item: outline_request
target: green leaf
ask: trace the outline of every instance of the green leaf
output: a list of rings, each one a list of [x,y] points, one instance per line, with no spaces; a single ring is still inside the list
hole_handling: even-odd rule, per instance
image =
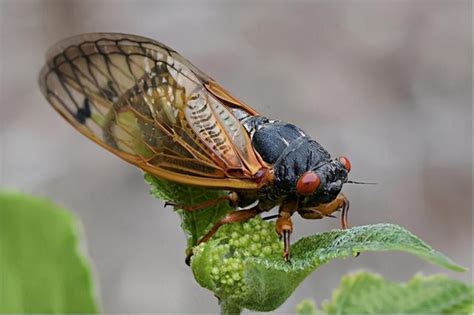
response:
[[[304,238],[292,245],[291,263],[284,262],[282,258],[282,244],[277,236],[273,222],[265,221],[258,217],[243,223],[233,223],[221,227],[211,240],[194,248],[194,255],[191,262],[191,267],[196,280],[202,286],[212,291],[221,301],[221,305],[226,305],[226,309],[247,309],[261,311],[271,311],[280,306],[306,277],[321,265],[337,258],[347,258],[366,251],[403,251],[413,254],[430,262],[457,271],[465,270],[442,254],[434,250],[421,240],[400,226],[389,224],[379,224],[352,228],[348,230],[335,230]],[[223,192],[181,185],[157,179],[147,174],[146,181],[152,185],[152,194],[160,198],[183,204],[191,204],[222,196]],[[218,206],[192,213],[181,212],[183,228],[189,236],[189,245],[195,245],[200,236],[204,235],[214,223],[230,210],[228,205],[222,204]]]
[[[97,308],[93,287],[90,268],[79,246],[77,221],[72,214],[60,208],[49,201],[12,192],[0,192],[0,313],[97,313]]]
[[[164,201],[170,201],[178,204],[191,205],[199,203],[207,200],[211,200],[226,195],[224,191],[206,189],[197,187],[183,185],[157,178],[149,174],[145,174],[145,180],[151,187],[151,194],[156,197]],[[223,202],[212,207],[193,212],[189,212],[176,208],[176,212],[180,215],[182,224],[181,225],[187,236],[189,247],[195,246],[200,238],[211,228],[213,224],[222,218],[231,209],[227,202]]]
[[[316,315],[317,313],[317,311],[315,303],[312,301],[307,299],[302,301],[296,306],[297,315]]]
[[[384,313],[397,314],[437,314],[458,313],[468,314],[473,312],[473,287],[447,277],[443,275],[427,276],[418,275],[412,278],[409,282],[400,284],[388,281],[378,275],[366,272],[360,272],[343,277],[339,288],[333,293],[332,300],[323,302],[323,309],[326,314],[380,314]]]
[[[432,263],[457,271],[465,270],[444,255],[434,250],[418,238],[401,227],[390,224],[380,224],[368,226],[355,227],[348,230],[335,230],[301,239],[292,246],[292,252],[291,263],[285,263],[281,257],[281,248],[277,251],[275,244],[281,245],[273,231],[274,227],[270,222],[263,221],[258,217],[246,223],[228,225],[225,229],[221,229],[210,242],[198,246],[194,251],[195,255],[192,261],[192,268],[196,279],[202,286],[211,290],[219,297],[243,308],[261,311],[268,311],[276,309],[286,300],[304,278],[320,266],[336,258],[347,258],[355,255],[359,252],[396,250],[411,253]],[[268,236],[263,242],[262,237],[256,240],[252,237],[265,229]],[[250,235],[249,240],[243,247],[239,247],[244,235]],[[223,276],[237,279],[230,283],[220,281]],[[272,247],[272,251],[266,251],[267,256],[263,248]],[[245,231],[245,224],[252,228]],[[239,267],[231,269],[230,265]]]

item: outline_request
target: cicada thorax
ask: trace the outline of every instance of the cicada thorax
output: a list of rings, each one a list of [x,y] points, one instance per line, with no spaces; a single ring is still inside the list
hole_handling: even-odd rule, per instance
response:
[[[266,162],[272,165],[274,177],[274,181],[264,191],[266,198],[277,202],[287,198],[296,198],[296,182],[301,175],[311,169],[330,161],[330,155],[319,143],[307,136],[304,131],[292,124],[280,121],[271,120],[261,116],[243,116],[241,119],[242,123],[252,136],[252,143],[255,149],[264,160]]]

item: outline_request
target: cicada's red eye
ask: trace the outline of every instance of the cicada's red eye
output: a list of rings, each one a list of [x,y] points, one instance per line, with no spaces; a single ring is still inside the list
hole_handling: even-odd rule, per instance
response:
[[[320,177],[316,173],[312,171],[308,171],[301,175],[297,182],[296,189],[298,194],[303,196],[310,195],[316,191],[320,184]]]
[[[351,168],[351,164],[348,158],[344,156],[339,157],[339,159],[340,162],[344,167],[347,171],[348,172],[350,172]]]

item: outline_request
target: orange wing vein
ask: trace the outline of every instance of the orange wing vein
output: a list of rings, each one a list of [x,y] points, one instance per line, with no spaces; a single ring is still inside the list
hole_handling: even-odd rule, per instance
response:
[[[233,112],[237,110],[256,116],[257,112],[232,96],[213,80],[172,49],[154,40],[132,35],[109,33],[95,33],[73,37],[59,43],[48,52],[47,63],[42,70],[39,79],[42,92],[55,109],[81,133],[108,150],[145,171],[162,178],[180,183],[213,188],[255,190],[266,183],[254,179],[258,172],[268,167],[253,148],[249,136]]]

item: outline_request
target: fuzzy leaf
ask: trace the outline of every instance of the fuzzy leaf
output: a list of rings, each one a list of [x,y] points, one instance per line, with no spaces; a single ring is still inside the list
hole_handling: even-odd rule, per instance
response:
[[[348,230],[335,230],[304,238],[295,243],[292,247],[291,263],[285,263],[281,257],[281,252],[273,251],[267,256],[262,256],[260,251],[253,252],[249,250],[262,242],[261,238],[254,242],[252,237],[244,248],[237,248],[232,242],[235,236],[236,240],[243,237],[237,234],[244,229],[241,224],[231,224],[226,230],[222,229],[209,243],[202,244],[195,249],[195,256],[192,262],[192,268],[197,281],[203,286],[211,290],[222,299],[226,299],[243,308],[261,311],[268,311],[273,310],[280,306],[289,296],[304,278],[320,266],[337,258],[347,258],[355,255],[359,252],[374,251],[403,251],[413,254],[430,262],[457,271],[465,270],[442,254],[434,250],[418,238],[401,227],[390,224],[379,224],[367,226],[355,227]],[[228,272],[227,267],[227,262],[236,258],[237,262],[232,262],[243,266],[237,272],[241,275],[239,281],[232,282],[233,291],[226,283],[217,282],[212,272],[219,274]],[[251,229],[246,232],[253,235],[264,229],[272,231],[274,226],[257,218],[250,221],[250,226],[261,226],[257,229]],[[266,245],[279,243],[276,237],[272,240],[270,233]],[[238,254],[241,250],[245,254]],[[221,273],[220,268],[225,268]]]
[[[317,311],[315,303],[312,301],[307,299],[302,301],[296,306],[297,315],[316,315],[317,313]]]
[[[326,314],[380,314],[384,313],[397,314],[468,314],[473,312],[473,287],[447,277],[443,275],[426,276],[418,275],[412,278],[409,282],[400,284],[385,280],[381,276],[366,272],[360,272],[343,277],[339,288],[334,291],[332,299],[323,303],[323,309]]]
[[[89,264],[79,249],[78,222],[72,214],[46,200],[15,193],[0,192],[0,313],[96,313],[97,309]]]
[[[221,299],[223,305],[231,305],[237,308],[261,311],[271,311],[280,306],[290,295],[305,277],[322,265],[334,259],[351,257],[359,252],[374,251],[403,251],[413,254],[430,262],[457,271],[465,270],[442,254],[434,250],[421,240],[403,228],[392,224],[379,224],[352,228],[348,230],[335,230],[304,238],[292,245],[291,263],[284,262],[282,258],[282,244],[275,232],[274,224],[258,217],[243,223],[236,223],[223,226],[210,241],[195,247],[191,265],[196,281],[202,286],[210,290]],[[217,197],[224,193],[205,189],[180,185],[146,176],[147,180],[152,186],[152,193],[160,198],[186,204]],[[221,217],[230,210],[226,204],[193,213],[181,212],[184,230],[190,235],[189,244],[196,244],[196,240],[202,235]]]

